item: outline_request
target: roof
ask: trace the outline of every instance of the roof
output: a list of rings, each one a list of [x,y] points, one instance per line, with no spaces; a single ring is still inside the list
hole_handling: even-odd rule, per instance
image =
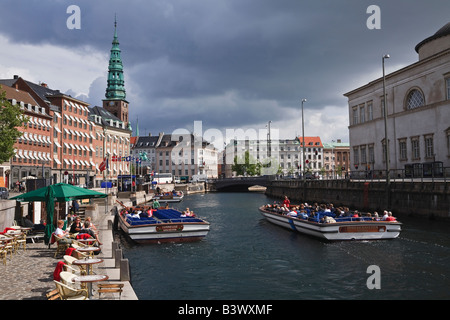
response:
[[[332,142],[330,143],[323,143],[324,149],[339,148],[349,148],[350,146],[350,144],[348,143],[342,143]]]
[[[304,137],[305,141],[305,147],[318,147],[323,148],[323,145],[321,141],[320,137],[306,137],[306,136]],[[300,143],[301,146],[303,142],[303,137],[301,136],[297,138]]]
[[[438,30],[435,34],[427,38],[421,42],[415,47],[415,51],[418,53],[421,47],[427,43],[437,39],[440,38],[450,35],[450,22]]]
[[[6,98],[9,100],[15,99],[16,101],[25,103],[26,104],[30,104],[34,106],[37,106],[38,104],[32,97],[28,92],[16,89],[6,85],[1,85],[0,91],[5,91],[6,93]]]

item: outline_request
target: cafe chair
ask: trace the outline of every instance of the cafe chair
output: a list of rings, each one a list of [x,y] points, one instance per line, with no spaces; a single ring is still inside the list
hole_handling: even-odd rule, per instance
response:
[[[57,289],[55,289],[46,294],[47,299],[50,300],[54,300],[61,299],[61,297],[59,293],[59,290]]]
[[[73,262],[79,259],[76,259],[78,258],[72,256],[66,255],[65,254],[63,258],[66,263],[66,265],[69,272],[69,270],[73,273],[78,273],[81,275],[86,275],[86,267],[83,265],[78,265],[76,266],[77,268],[74,267]]]
[[[80,286],[76,284],[73,280],[77,275],[67,271],[61,271],[60,274],[61,282],[74,289],[80,289]]]
[[[23,233],[19,236],[18,236],[16,240],[17,244],[17,248],[18,248],[22,247],[25,252],[26,250],[26,235],[27,234]]]
[[[63,239],[58,238],[53,232],[51,236],[50,244],[52,244],[56,242],[57,245],[54,257],[56,258],[57,254],[62,252],[65,253],[65,252],[70,246],[71,245],[62,241]]]
[[[4,245],[0,247],[0,259],[4,260],[3,261],[3,264],[6,265],[6,260],[7,252]]]
[[[69,286],[68,286],[61,282],[54,280],[54,282],[58,290],[62,300],[89,300],[88,295],[88,291],[85,289],[74,289]]]
[[[8,238],[5,242],[5,246],[4,248],[8,254],[9,252],[11,257],[12,258],[14,247],[15,249],[14,238],[8,237]]]

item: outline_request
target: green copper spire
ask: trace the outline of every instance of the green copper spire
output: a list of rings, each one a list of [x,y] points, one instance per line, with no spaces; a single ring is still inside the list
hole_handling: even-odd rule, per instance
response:
[[[114,27],[114,38],[112,44],[108,70],[109,70],[107,83],[107,87],[105,97],[109,100],[123,100],[126,98],[126,94],[124,85],[123,66],[121,58],[121,51],[119,47],[119,43],[117,35],[117,22],[115,18]]]

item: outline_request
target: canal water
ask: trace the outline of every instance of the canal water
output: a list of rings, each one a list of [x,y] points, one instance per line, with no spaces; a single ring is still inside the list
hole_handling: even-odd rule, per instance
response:
[[[399,218],[404,224],[400,237],[394,240],[374,241],[325,242],[270,224],[258,212],[258,206],[274,201],[261,193],[210,193],[189,195],[181,202],[172,206],[181,210],[187,207],[211,223],[211,231],[201,242],[177,244],[156,244],[142,245],[131,243],[121,236],[121,240],[125,258],[129,258],[132,286],[140,300],[247,300],[352,299],[396,300],[409,299],[450,299],[450,223],[407,217]],[[368,284],[379,283],[380,289],[369,289]],[[372,272],[369,266],[378,266],[379,273]]]

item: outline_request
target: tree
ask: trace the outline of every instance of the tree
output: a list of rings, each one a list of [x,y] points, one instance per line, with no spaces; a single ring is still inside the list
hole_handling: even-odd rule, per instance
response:
[[[21,126],[25,126],[28,121],[28,117],[25,116],[23,111],[17,106],[12,104],[7,100],[5,91],[1,91],[1,85],[0,88],[0,106],[2,106],[0,109],[0,163],[6,162],[15,155],[14,149],[14,145],[18,138],[22,136],[22,134],[17,128]]]
[[[241,175],[250,175],[248,176],[260,175],[261,171],[261,164],[256,162],[254,158],[250,155],[249,151],[246,151],[243,156],[240,157],[236,156],[234,158],[234,162],[232,166],[232,171],[235,171],[238,176]]]

